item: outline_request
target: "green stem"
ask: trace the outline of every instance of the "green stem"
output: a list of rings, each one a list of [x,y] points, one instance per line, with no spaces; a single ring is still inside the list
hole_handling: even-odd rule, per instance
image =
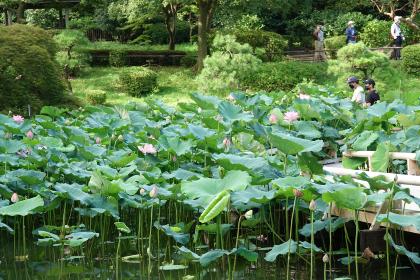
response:
[[[310,279],[312,280],[313,278],[313,274],[314,256],[313,252],[314,240],[314,211],[311,211],[311,253],[311,262]]]
[[[289,242],[288,247],[287,268],[287,280],[291,279],[290,278],[289,271],[290,273],[290,254],[291,238],[290,239],[289,237],[288,242]],[[290,231],[289,236],[291,237],[292,235],[293,225],[293,221],[294,213],[296,205],[297,197],[295,197],[292,211],[291,220]]]
[[[152,203],[151,209],[149,229],[149,233],[148,248],[148,269],[149,275],[152,271],[151,259],[152,251],[151,246],[152,244],[151,239],[152,235],[153,219],[153,205]]]
[[[334,279],[332,277],[332,203],[330,203],[329,208],[329,259],[328,263],[329,265],[329,271],[330,279]]]
[[[116,256],[116,279],[119,279],[119,255],[120,249],[121,237],[121,233],[119,233],[118,243],[117,247]]]
[[[349,240],[347,228],[346,229],[346,224],[344,224],[345,240],[347,252],[347,256],[350,261],[350,255],[349,242],[348,242]],[[347,265],[348,270],[348,274],[351,275],[351,266],[349,261]]]
[[[240,216],[238,222],[237,234],[236,235],[235,248],[238,249],[239,236],[240,230],[241,220],[243,216]],[[235,273],[237,258],[237,254],[235,254],[234,260],[233,269],[231,277],[232,280],[233,278],[233,274]]]
[[[358,214],[359,214],[358,210],[355,210],[355,227],[356,225],[355,240],[354,248],[355,252],[354,253],[356,273],[356,278],[357,280],[359,279],[358,266],[358,241],[359,227]]]

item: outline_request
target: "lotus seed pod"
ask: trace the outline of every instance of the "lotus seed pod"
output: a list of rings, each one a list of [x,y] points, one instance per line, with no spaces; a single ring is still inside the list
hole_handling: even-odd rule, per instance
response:
[[[329,258],[328,254],[324,254],[323,259],[322,257],[322,261],[325,263],[328,263],[329,262]]]
[[[252,210],[248,210],[244,215],[245,218],[247,219],[251,219],[253,215],[253,210],[251,209]]]
[[[295,197],[299,198],[303,196],[303,192],[301,190],[297,189],[293,189],[293,193]]]
[[[15,203],[19,201],[19,197],[17,193],[13,193],[13,194],[10,200],[11,200],[12,203]]]

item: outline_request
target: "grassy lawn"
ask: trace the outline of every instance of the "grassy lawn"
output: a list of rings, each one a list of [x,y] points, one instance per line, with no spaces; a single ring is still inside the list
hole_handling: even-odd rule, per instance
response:
[[[74,94],[78,97],[84,100],[86,91],[90,89],[101,90],[107,92],[107,104],[112,105],[121,104],[125,104],[131,101],[138,102],[142,102],[144,98],[137,98],[129,96],[119,85],[119,74],[123,71],[137,71],[139,67],[124,67],[120,68],[110,67],[96,67],[83,70],[81,77],[71,81]],[[189,102],[189,94],[197,90],[197,86],[194,80],[194,74],[191,69],[179,67],[157,67],[153,69],[159,73],[158,82],[160,90],[156,93],[148,96],[148,98],[158,98],[169,104],[174,105],[180,102]]]

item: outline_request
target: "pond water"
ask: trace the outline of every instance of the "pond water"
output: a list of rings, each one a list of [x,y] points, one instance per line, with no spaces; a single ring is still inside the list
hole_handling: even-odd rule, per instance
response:
[[[207,267],[203,267],[197,262],[188,263],[186,269],[164,271],[159,269],[159,265],[165,264],[165,260],[152,260],[152,273],[149,272],[147,255],[144,259],[134,259],[129,262],[119,260],[118,271],[113,250],[115,244],[108,242],[105,246],[105,252],[108,257],[103,259],[99,257],[101,249],[97,246],[90,248],[92,256],[84,256],[80,249],[63,252],[60,247],[53,248],[49,247],[40,247],[28,240],[27,248],[28,254],[24,256],[18,254],[15,256],[14,250],[20,251],[22,244],[17,244],[15,249],[14,240],[1,235],[0,262],[0,279],[122,279],[207,279],[211,280],[222,279],[228,279],[228,263],[226,258]],[[234,279],[250,279],[254,280],[273,279],[286,279],[286,257],[280,258],[275,264],[266,262],[263,259],[265,252],[261,252],[258,262],[254,263],[243,262],[239,261],[234,274]],[[371,280],[386,279],[386,267],[382,260],[361,265],[359,271],[360,275],[359,279],[367,279]],[[291,279],[309,279],[309,266],[293,259],[291,269]],[[414,269],[408,266],[398,268],[395,279],[416,280],[420,277]],[[352,277],[347,276],[347,267],[335,261],[332,275],[332,279],[356,279],[352,271]],[[323,279],[323,264],[319,257],[316,261],[314,279]],[[127,241],[127,246],[122,248],[121,256],[126,256],[133,253]],[[231,257],[231,266],[234,261]],[[329,271],[326,278],[329,279]]]

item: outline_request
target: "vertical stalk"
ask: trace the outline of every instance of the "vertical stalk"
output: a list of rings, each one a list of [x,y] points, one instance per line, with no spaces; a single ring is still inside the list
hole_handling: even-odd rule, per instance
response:
[[[332,203],[330,203],[329,208],[329,262],[328,260],[329,266],[329,271],[330,279],[334,279],[332,277]]]
[[[288,249],[287,266],[287,280],[291,279],[290,278],[289,271],[290,273],[290,253],[291,239],[293,227],[293,221],[294,213],[296,205],[297,198],[295,195],[294,201],[291,218],[291,221],[289,237],[291,237],[288,240],[289,244],[288,245]]]
[[[350,255],[349,242],[348,244],[349,238],[348,233],[345,222],[344,224],[345,240],[347,252],[347,256],[350,261]],[[351,275],[351,266],[349,261],[347,265],[348,271],[348,275]]]
[[[151,260],[152,253],[151,244],[152,231],[153,217],[153,203],[151,207],[151,208],[149,230],[148,250],[148,269],[149,275],[152,272]]]
[[[313,250],[314,242],[314,212],[315,211],[311,210],[311,258],[310,279],[312,280],[313,278],[314,258]]]
[[[238,226],[237,230],[236,239],[235,248],[238,249],[238,243],[240,230],[241,220],[243,216],[240,216],[238,222]],[[231,277],[231,279],[233,279],[233,275],[235,272],[236,265],[237,259],[237,254],[235,254],[233,267],[233,271]]]
[[[356,225],[355,240],[354,248],[355,252],[354,254],[355,262],[356,274],[356,278],[357,280],[359,279],[358,266],[358,241],[359,227],[358,222],[359,219],[358,214],[359,214],[358,210],[355,210],[355,227]]]

